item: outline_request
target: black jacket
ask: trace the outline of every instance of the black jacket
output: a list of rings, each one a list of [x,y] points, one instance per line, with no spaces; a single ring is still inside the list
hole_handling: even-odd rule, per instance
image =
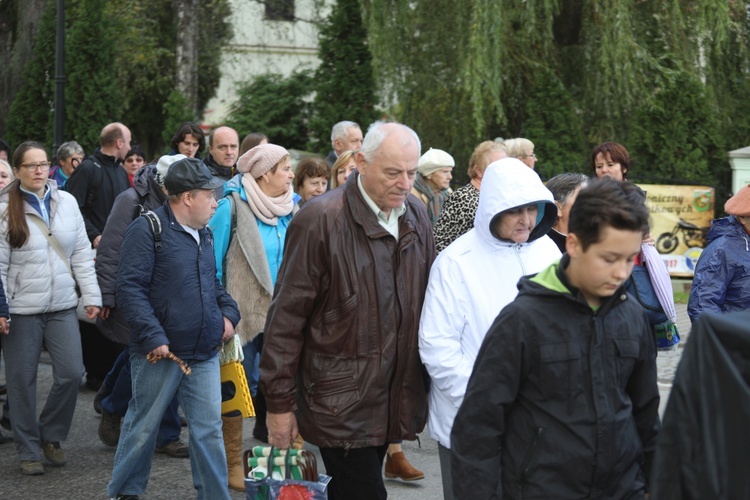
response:
[[[126,229],[139,214],[141,205],[147,210],[157,210],[166,200],[166,196],[155,182],[156,164],[143,166],[134,176],[134,187],[126,190],[117,197],[113,206],[102,235],[100,243],[97,249],[97,256],[95,264],[98,282],[102,293],[102,305],[112,308],[109,319],[100,324],[100,330],[106,337],[115,342],[127,345],[129,341],[129,329],[115,302],[117,273],[120,257],[120,248]]]
[[[93,155],[86,158],[75,170],[66,183],[65,189],[75,197],[84,220],[88,237],[91,242],[102,233],[106,222],[115,200],[118,195],[129,188],[128,175],[122,167],[120,159],[103,154],[98,147]]]
[[[215,162],[210,152],[202,161],[211,172],[214,177],[218,177],[226,182],[232,178],[232,167],[225,167]],[[215,189],[216,199],[219,200],[224,196],[224,189],[223,186]]]
[[[161,250],[156,250],[152,231],[145,218],[140,217],[127,228],[120,252],[129,257],[120,260],[117,279],[117,303],[131,328],[130,351],[145,355],[157,347],[168,344],[171,351],[184,360],[204,360],[214,358],[222,341],[225,317],[235,325],[239,322],[240,314],[236,304],[217,278],[212,236],[208,227],[199,231],[200,244],[177,221],[168,203],[155,211],[162,224]]]
[[[750,427],[747,422],[750,411],[750,311],[723,314],[707,313],[700,316],[694,324],[675,377],[664,417],[663,427],[658,438],[652,474],[651,497],[657,500],[678,500],[750,499],[750,475],[748,471],[748,455],[750,448]]]
[[[557,499],[602,498],[642,498],[648,484],[644,472],[648,470],[659,426],[659,394],[656,382],[655,342],[642,307],[621,289],[595,312],[555,264],[538,275],[540,280],[555,278],[571,292],[562,293],[527,277],[520,279],[518,297],[501,312],[490,329],[479,352],[465,396],[454,423],[451,436],[453,486],[457,498],[553,498]],[[569,258],[565,255],[560,265],[565,266]]]

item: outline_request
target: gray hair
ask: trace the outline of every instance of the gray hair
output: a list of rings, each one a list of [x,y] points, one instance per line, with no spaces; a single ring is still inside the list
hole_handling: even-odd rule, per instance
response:
[[[58,149],[56,155],[58,161],[65,160],[69,158],[75,154],[85,155],[84,151],[81,145],[75,141],[69,141],[62,144]]]
[[[11,181],[15,180],[15,176],[13,172],[13,170],[10,165],[6,160],[2,159],[0,159],[0,167],[2,167],[6,168],[9,173]]]
[[[386,138],[390,136],[393,132],[383,127],[392,123],[408,131],[417,145],[419,154],[421,157],[421,142],[416,132],[406,125],[391,122],[375,121],[369,127],[367,133],[364,138],[360,150],[364,157],[366,162],[370,163],[373,159],[375,155],[379,150]],[[401,146],[407,145],[410,141],[408,138],[403,140]]]
[[[585,186],[589,180],[588,176],[582,173],[563,173],[554,177],[547,182],[546,186],[552,193],[556,202],[563,206],[567,203],[571,196],[580,188]]]
[[[530,140],[523,138],[514,138],[505,140],[504,143],[506,150],[508,156],[516,158],[520,156],[525,156],[527,153],[527,151],[532,151],[534,148],[534,144]]]
[[[331,136],[331,144],[333,145],[335,140],[343,137],[348,134],[348,130],[353,127],[360,128],[359,124],[355,122],[351,121],[342,121],[335,124],[332,129]]]

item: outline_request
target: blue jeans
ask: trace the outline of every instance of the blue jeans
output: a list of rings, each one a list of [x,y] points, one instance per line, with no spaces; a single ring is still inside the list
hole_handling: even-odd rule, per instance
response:
[[[205,361],[188,363],[192,370],[191,375],[184,375],[177,364],[170,360],[160,360],[154,364],[149,363],[143,355],[131,352],[130,361],[133,394],[122,427],[114,463],[112,478],[107,489],[107,496],[114,497],[118,494],[140,495],[145,492],[151,468],[156,442],[157,430],[163,414],[176,393],[189,425],[189,446],[192,476],[198,499],[229,499],[228,487],[227,466],[222,437],[221,404],[220,391],[215,390],[220,386],[219,361],[217,356]]]
[[[126,347],[116,361],[114,366],[107,376],[104,383],[110,383],[111,393],[102,399],[101,406],[103,410],[114,416],[121,417],[126,414],[132,394],[132,386],[129,351]],[[180,439],[181,425],[178,411],[179,403],[177,395],[174,395],[160,423],[157,437],[156,446],[161,447]]]
[[[254,338],[254,339],[243,346],[243,351],[244,359],[242,364],[245,371],[250,391],[253,397],[256,395],[259,381],[259,361],[262,350],[263,338],[263,332],[262,332]]]

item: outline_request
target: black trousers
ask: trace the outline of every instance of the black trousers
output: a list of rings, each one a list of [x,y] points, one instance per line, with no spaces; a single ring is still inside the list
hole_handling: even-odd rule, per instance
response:
[[[387,451],[388,443],[377,447],[355,448],[347,450],[340,448],[319,448],[326,468],[326,474],[332,477],[328,490],[328,500],[347,500],[351,499],[366,500],[387,500],[387,492],[383,480],[382,469],[383,461]]]
[[[101,383],[106,377],[123,348],[123,346],[111,341],[102,335],[96,325],[90,323],[79,321],[79,326],[81,338],[83,363],[88,377],[97,378]]]

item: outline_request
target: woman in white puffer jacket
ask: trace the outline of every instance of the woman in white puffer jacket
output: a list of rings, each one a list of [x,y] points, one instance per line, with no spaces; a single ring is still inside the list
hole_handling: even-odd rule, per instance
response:
[[[518,292],[517,283],[521,277],[541,271],[562,255],[547,234],[557,218],[557,209],[550,191],[545,187],[536,173],[516,158],[505,158],[491,164],[485,171],[473,228],[442,251],[432,266],[420,322],[419,339],[420,356],[432,380],[429,396],[428,431],[438,442],[445,499],[453,498],[450,467],[450,435],[454,419],[463,399],[478,351],[490,326],[502,309],[514,299]]]
[[[11,423],[22,472],[31,475],[43,474],[42,453],[54,465],[65,465],[65,455],[59,444],[67,438],[72,421],[79,387],[83,373],[80,338],[76,309],[78,302],[76,282],[80,288],[88,317],[92,319],[99,313],[101,298],[94,268],[93,254],[76,200],[69,194],[58,190],[55,182],[47,179],[50,164],[43,146],[34,142],[25,142],[18,146],[13,156],[13,168],[17,179],[0,192],[0,276],[4,285],[12,321],[7,335],[2,335]],[[49,353],[53,367],[53,384],[43,410],[37,420],[36,403],[36,372],[43,344]]]

